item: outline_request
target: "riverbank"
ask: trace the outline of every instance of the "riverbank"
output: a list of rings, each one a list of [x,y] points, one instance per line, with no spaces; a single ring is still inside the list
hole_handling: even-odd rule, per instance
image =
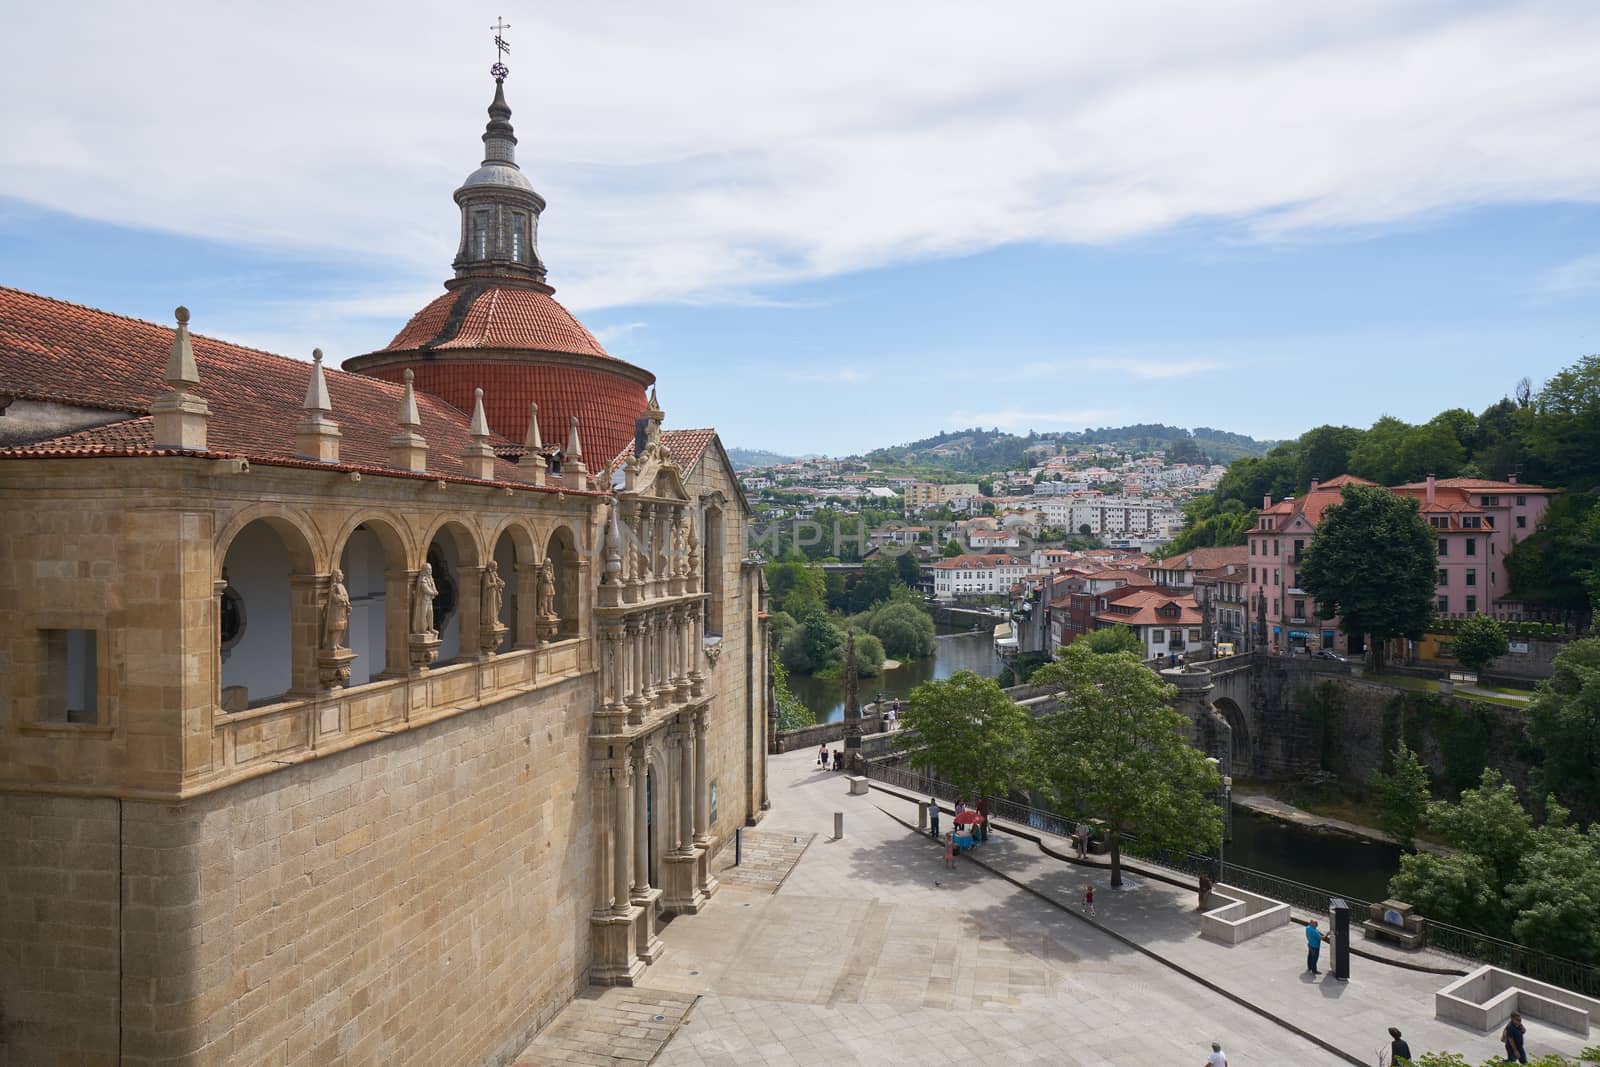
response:
[[[1389,834],[1376,828],[1325,815],[1321,815],[1295,806],[1265,793],[1239,792],[1232,793],[1232,802],[1242,808],[1319,833],[1334,833],[1398,847],[1399,843]],[[1433,842],[1419,840],[1415,843],[1418,850],[1441,855],[1451,852],[1448,848]]]

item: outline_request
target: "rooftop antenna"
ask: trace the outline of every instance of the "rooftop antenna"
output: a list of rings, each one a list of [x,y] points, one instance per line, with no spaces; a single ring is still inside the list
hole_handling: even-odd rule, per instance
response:
[[[504,23],[502,18],[497,16],[497,22],[489,28],[495,31],[494,43],[497,50],[497,59],[490,69],[492,75],[497,82],[502,82],[509,74],[509,69],[503,62],[506,55],[510,52],[511,47],[502,34],[504,30],[510,28],[510,24]]]

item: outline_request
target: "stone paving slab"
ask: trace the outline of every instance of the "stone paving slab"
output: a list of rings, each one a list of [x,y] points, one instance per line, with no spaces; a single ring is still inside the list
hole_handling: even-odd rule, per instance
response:
[[[588,990],[572,1001],[514,1061],[514,1067],[555,1067],[559,1065],[586,1065],[590,1067],[640,1067],[651,1062],[681,1024],[696,1000],[696,996],[662,989],[613,988]]]
[[[776,892],[817,834],[812,832],[744,829],[741,835],[739,866],[733,866],[733,849],[725,847],[721,855],[727,865],[718,871],[718,881],[725,885],[734,884]]]

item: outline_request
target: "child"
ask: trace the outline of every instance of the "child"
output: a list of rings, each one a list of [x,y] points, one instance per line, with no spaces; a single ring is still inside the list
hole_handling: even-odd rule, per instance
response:
[[[955,869],[955,847],[953,837],[953,833],[946,833],[945,838],[946,849],[945,852],[945,866],[949,869]]]
[[[1086,884],[1084,892],[1083,903],[1083,907],[1086,914],[1091,915],[1096,914],[1094,898],[1094,889],[1092,884]]]

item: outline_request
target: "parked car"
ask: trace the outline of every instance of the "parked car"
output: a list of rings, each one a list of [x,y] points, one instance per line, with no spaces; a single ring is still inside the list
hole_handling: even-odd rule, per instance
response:
[[[1315,658],[1335,661],[1342,663],[1347,662],[1347,658],[1330,649],[1321,649],[1316,651]]]

